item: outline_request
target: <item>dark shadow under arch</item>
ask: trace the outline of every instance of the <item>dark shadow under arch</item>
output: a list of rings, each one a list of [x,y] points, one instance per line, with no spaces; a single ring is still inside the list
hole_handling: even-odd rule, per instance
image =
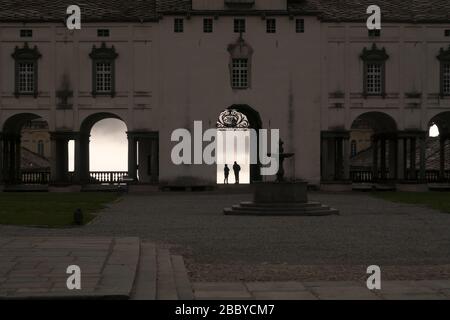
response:
[[[42,119],[47,122],[48,126],[48,122],[40,116],[32,113],[21,113],[12,116],[6,120],[3,126],[3,133],[5,134],[9,134],[20,135],[22,129],[25,124],[30,121],[38,119]]]
[[[371,127],[374,131],[374,133],[393,133],[397,132],[397,124],[395,120],[389,115],[385,113],[376,111],[374,112],[367,112],[360,115],[354,120],[351,126],[352,130],[358,128],[358,126],[366,124]]]

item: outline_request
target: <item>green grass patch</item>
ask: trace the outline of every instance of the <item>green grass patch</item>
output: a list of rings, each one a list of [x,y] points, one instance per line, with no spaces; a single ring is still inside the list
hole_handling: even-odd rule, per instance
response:
[[[412,204],[420,205],[424,205],[434,209],[448,213],[450,213],[450,192],[425,192],[421,193],[409,192],[380,192],[378,193],[373,193],[374,196],[390,201],[394,202]]]
[[[64,227],[73,225],[73,213],[78,207],[84,212],[84,224],[89,222],[95,217],[95,213],[104,208],[106,204],[118,199],[119,194],[113,193],[0,193],[0,224],[9,225],[57,227]]]

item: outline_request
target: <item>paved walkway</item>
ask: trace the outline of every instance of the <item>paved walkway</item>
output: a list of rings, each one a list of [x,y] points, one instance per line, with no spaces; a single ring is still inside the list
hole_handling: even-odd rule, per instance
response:
[[[172,252],[183,256],[194,281],[274,281],[359,280],[364,277],[366,266],[376,264],[381,266],[385,280],[430,279],[450,278],[450,215],[423,207],[389,202],[361,193],[338,194],[312,193],[310,198],[340,209],[341,216],[317,217],[229,217],[223,215],[223,208],[252,198],[250,194],[182,193],[156,193],[147,196],[129,195],[102,212],[93,223],[82,228],[64,229],[49,229],[0,226],[0,235],[5,236],[41,236],[99,237],[137,237],[170,248]]]
[[[450,299],[450,280],[420,281],[382,281],[382,291],[369,291],[363,282],[347,281],[295,282],[190,282],[183,258],[153,244],[136,238],[72,238],[66,237],[16,238],[0,238],[0,299],[123,299],[146,300],[195,300],[249,299],[260,300],[365,299]],[[68,276],[65,271],[69,265],[78,265],[81,270],[81,290],[68,290],[66,283]]]
[[[200,300],[245,299],[268,300],[414,300],[418,299],[445,300],[450,300],[450,280],[439,280],[434,281],[383,281],[381,290],[369,291],[363,282],[352,281],[290,282],[244,282],[222,283],[211,283],[205,282],[193,284],[195,298]]]
[[[140,241],[136,238],[19,238],[15,238],[0,238],[0,298],[26,298],[35,297],[39,298],[52,297],[85,297],[99,298],[103,297],[116,298],[129,298],[136,274],[136,267],[138,263]],[[78,265],[81,270],[81,290],[69,290],[66,283],[69,276],[66,272],[69,265]]]

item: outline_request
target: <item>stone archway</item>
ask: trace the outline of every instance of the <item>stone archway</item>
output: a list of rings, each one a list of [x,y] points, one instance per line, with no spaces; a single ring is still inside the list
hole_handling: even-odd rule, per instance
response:
[[[54,158],[49,154],[44,155],[38,154],[37,146],[32,145],[33,141],[25,141],[26,145],[22,141],[23,132],[32,135],[38,131],[37,127],[39,123],[39,128],[46,136],[50,137],[48,122],[39,115],[32,113],[21,113],[12,116],[5,121],[0,136],[0,180],[4,183],[10,185],[26,183],[27,184],[45,184],[49,183],[50,177],[50,158]],[[40,140],[36,142],[42,147],[42,152],[44,149],[44,141]],[[53,153],[54,145],[49,148],[45,148]],[[27,159],[26,163],[23,163],[23,159]]]
[[[380,112],[367,112],[358,116],[353,122],[351,126],[350,139],[356,143],[356,151],[355,155],[350,155],[350,177],[353,182],[372,182],[392,180],[397,179],[397,125],[394,119],[386,113]]]
[[[242,104],[237,104],[229,107],[220,114],[217,123],[217,128],[224,131],[229,130],[247,132],[242,135],[242,139],[245,139],[245,146],[248,159],[254,158],[258,159],[258,155],[250,155],[250,152],[258,152],[259,145],[258,140],[256,141],[257,149],[252,151],[250,147],[250,140],[255,139],[254,135],[253,138],[248,131],[252,129],[257,131],[262,128],[262,123],[261,118],[258,112],[250,106]],[[261,181],[261,167],[259,163],[249,163],[249,182],[251,183]],[[258,135],[256,135],[256,139],[259,139]],[[218,148],[218,152],[220,152],[220,148]],[[223,168],[219,168],[220,171]],[[218,154],[218,159],[220,158]]]
[[[117,115],[113,113],[105,112],[101,112],[90,115],[84,119],[81,124],[75,146],[75,170],[77,174],[77,178],[82,184],[93,183],[117,183],[121,181],[123,177],[128,175],[129,173],[124,171],[110,172],[102,171],[92,172],[90,167],[91,153],[90,148],[91,136],[91,132],[94,126],[101,121],[108,119],[114,119],[119,120],[126,125],[126,122]]]
[[[434,116],[429,122],[428,127],[430,128],[435,125],[438,131],[438,135],[435,137],[428,137],[427,150],[427,178],[429,182],[450,182],[450,139],[450,110],[445,112],[442,112]]]

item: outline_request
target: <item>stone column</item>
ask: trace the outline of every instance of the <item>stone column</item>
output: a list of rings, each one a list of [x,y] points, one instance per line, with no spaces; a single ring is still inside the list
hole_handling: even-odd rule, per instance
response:
[[[422,182],[426,182],[426,138],[425,136],[421,136],[419,139],[420,162],[419,167],[419,180]]]
[[[380,162],[381,176],[381,180],[386,180],[386,140],[385,138],[381,138],[380,141]]]
[[[16,148],[16,141],[15,136],[10,136],[9,139],[9,157],[8,178],[8,182],[12,184],[16,183],[16,155],[17,157]]]
[[[443,134],[440,138],[440,168],[439,179],[442,181],[446,180],[445,179],[445,159],[446,161],[445,148],[446,138]]]
[[[333,140],[335,140],[335,151],[336,149],[335,156],[335,173],[334,180],[338,181],[343,179],[343,173],[342,175],[343,167],[343,138],[341,137],[337,137]]]
[[[76,138],[75,145],[75,176],[78,183],[84,184],[89,183],[90,179],[90,163],[89,165],[90,156],[89,152],[90,136],[89,134],[82,133],[78,133]]]
[[[415,180],[417,179],[416,168],[416,137],[411,137],[410,140],[410,176],[411,180]]]
[[[373,179],[374,181],[378,180],[378,138],[373,136],[372,141],[373,159],[372,163]]]
[[[52,153],[51,162],[51,183],[56,184],[68,184],[68,143],[70,139],[68,133],[62,132],[52,132],[51,135],[51,155]]]
[[[4,154],[4,140],[3,135],[0,131],[0,184],[1,186],[4,182],[4,178],[3,173],[4,175],[4,158],[3,160]]]
[[[405,146],[406,148],[405,139],[403,138],[399,138],[397,142],[397,179],[400,180],[404,180],[405,178],[405,170],[406,166],[405,159]]]
[[[389,178],[393,180],[397,178],[398,174],[397,163],[397,153],[398,155],[397,149],[401,147],[398,145],[396,140],[392,138],[392,139],[389,140],[389,152],[388,150],[389,156]]]
[[[137,140],[132,133],[128,133],[128,177],[134,180],[137,180]]]
[[[347,181],[351,180],[350,179],[350,151],[351,153],[350,146],[350,137],[343,139],[343,171],[344,175],[343,179]]]
[[[151,152],[150,167],[151,179],[151,183],[158,183],[159,181],[159,139],[158,134],[151,139]]]
[[[327,139],[323,137],[321,139],[321,177],[323,181],[329,180],[328,179],[328,159],[329,155],[328,144],[328,139]]]
[[[21,170],[21,138],[20,136],[16,136],[15,139],[15,154],[14,173],[14,182],[19,184],[22,183]]]

